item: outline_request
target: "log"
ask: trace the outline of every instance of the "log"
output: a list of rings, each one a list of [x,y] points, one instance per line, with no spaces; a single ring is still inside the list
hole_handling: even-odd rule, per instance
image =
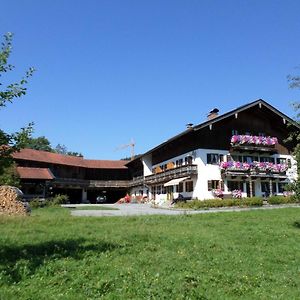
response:
[[[10,186],[4,185],[5,186],[0,186],[0,214],[5,215],[18,215],[25,216],[29,214],[29,210],[26,206],[22,201],[23,194],[18,188]]]

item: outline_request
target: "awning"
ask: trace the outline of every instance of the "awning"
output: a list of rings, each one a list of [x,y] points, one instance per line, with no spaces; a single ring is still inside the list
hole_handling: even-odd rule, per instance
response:
[[[183,177],[181,178],[173,179],[169,181],[164,184],[164,187],[169,186],[177,185],[181,182],[182,182],[190,177]]]

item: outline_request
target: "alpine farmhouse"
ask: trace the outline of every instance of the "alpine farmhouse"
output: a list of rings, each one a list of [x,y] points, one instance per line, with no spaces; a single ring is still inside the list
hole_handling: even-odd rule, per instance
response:
[[[64,193],[69,195],[71,200],[76,203],[88,201],[93,203],[98,195],[107,195],[107,200],[113,203],[128,192],[132,196],[146,197],[154,200],[158,203],[180,197],[188,199],[210,199],[220,196],[231,197],[233,193],[239,193],[242,197],[263,196],[278,194],[283,194],[285,185],[295,180],[297,175],[297,166],[292,154],[295,144],[285,141],[291,132],[300,130],[299,125],[290,118],[263,100],[260,99],[221,115],[218,114],[218,109],[214,109],[210,112],[206,121],[197,125],[188,124],[186,130],[130,161],[115,161],[91,160],[34,150],[24,149],[14,155],[25,194],[29,197],[38,195],[44,197],[54,193]]]

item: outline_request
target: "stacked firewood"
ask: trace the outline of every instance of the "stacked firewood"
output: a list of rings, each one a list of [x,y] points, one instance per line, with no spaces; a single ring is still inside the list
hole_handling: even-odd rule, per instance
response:
[[[28,214],[28,210],[26,206],[21,200],[22,200],[22,192],[18,189],[14,187],[3,185],[5,186],[0,186],[0,216],[1,214],[10,215],[26,215]]]

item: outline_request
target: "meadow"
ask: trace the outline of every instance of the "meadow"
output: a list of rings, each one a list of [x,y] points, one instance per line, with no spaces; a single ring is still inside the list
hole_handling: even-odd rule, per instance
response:
[[[33,210],[31,217],[0,217],[0,299],[166,299],[300,299],[300,208],[277,209],[265,211],[231,212],[196,215],[86,218],[88,217],[72,217],[68,209],[51,207]]]

